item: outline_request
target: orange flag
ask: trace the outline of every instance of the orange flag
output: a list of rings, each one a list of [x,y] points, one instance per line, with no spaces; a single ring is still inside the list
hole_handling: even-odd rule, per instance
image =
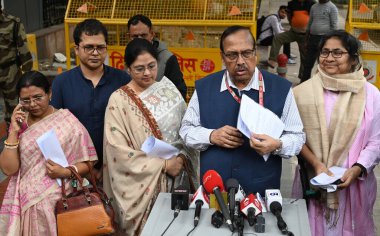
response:
[[[77,9],[77,11],[83,13],[87,14],[88,12],[87,3],[84,4]]]
[[[369,41],[369,38],[368,31],[365,31],[361,33],[358,37],[359,40],[365,41]]]
[[[228,12],[228,16],[240,15],[241,13],[240,9],[236,6],[234,4],[231,8],[229,14]]]
[[[83,13],[87,14],[90,11],[96,9],[96,6],[93,4],[89,2],[87,2],[85,3],[77,9],[77,11]]]
[[[359,13],[366,13],[371,11],[365,3],[361,3],[359,7]]]
[[[195,40],[195,36],[193,32],[191,31],[190,31],[186,34],[185,39],[188,40]]]

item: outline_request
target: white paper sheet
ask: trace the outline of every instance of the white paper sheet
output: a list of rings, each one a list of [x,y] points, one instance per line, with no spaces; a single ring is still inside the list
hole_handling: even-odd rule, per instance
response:
[[[39,137],[36,141],[40,149],[46,160],[50,159],[51,160],[60,165],[63,167],[67,167],[68,166],[68,162],[59,142],[58,138],[55,133],[54,129],[51,129]],[[59,185],[61,186],[61,179],[56,179]]]
[[[283,122],[278,118],[278,116],[268,109],[263,107],[247,96],[248,95],[243,94],[242,98],[238,117],[237,128],[249,139],[252,133],[259,134],[265,134],[273,138],[278,139],[283,132],[285,126]],[[262,156],[266,162],[268,160],[269,154]]]
[[[330,176],[325,173],[324,172],[313,178],[310,181],[311,184],[327,190],[327,192],[333,192],[337,190],[337,185],[333,183],[341,178],[343,178],[342,177],[347,169],[345,168],[334,166],[332,167],[330,167],[329,170],[333,175],[334,176]]]
[[[151,136],[146,139],[142,145],[141,150],[148,154],[150,156],[155,156],[164,159],[169,159],[179,154],[179,150],[173,146],[161,140],[157,139],[153,136]]]

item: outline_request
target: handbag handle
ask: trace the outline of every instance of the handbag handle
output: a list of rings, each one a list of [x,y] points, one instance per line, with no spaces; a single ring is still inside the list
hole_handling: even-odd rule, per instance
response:
[[[89,162],[85,162],[85,163],[89,169],[90,177],[90,183],[92,184],[93,188],[97,194],[98,193],[101,197],[105,204],[109,204],[110,202],[109,198],[108,197],[104,192],[104,191],[99,189],[97,185],[97,182],[95,176],[93,172],[93,167]]]
[[[100,194],[100,192],[97,186],[97,182],[95,178],[95,176],[93,172],[93,167],[89,162],[85,162],[85,163],[89,169],[90,177],[90,181],[93,186],[93,188],[94,188],[96,192]]]
[[[79,183],[79,185],[83,190],[85,197],[89,204],[91,203],[90,191],[89,190],[86,186],[83,186],[83,179],[79,174],[73,167],[69,166],[65,168],[69,169],[71,171],[74,177]],[[61,178],[62,182],[61,186],[62,198],[63,205],[66,210],[68,208],[66,191],[65,186],[65,179]]]

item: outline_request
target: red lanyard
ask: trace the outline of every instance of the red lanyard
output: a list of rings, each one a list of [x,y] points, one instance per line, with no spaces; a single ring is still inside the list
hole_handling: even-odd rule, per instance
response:
[[[264,99],[263,82],[263,78],[261,72],[259,71],[259,104],[262,106],[264,106]],[[228,81],[227,74],[225,74],[225,80],[226,86],[228,90],[234,99],[239,103],[241,103],[241,98],[238,96],[236,94],[230,87]]]

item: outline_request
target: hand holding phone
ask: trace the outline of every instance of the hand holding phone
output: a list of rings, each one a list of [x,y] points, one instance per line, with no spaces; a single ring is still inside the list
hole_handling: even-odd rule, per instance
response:
[[[13,127],[16,128],[21,128],[22,124],[25,119],[26,115],[26,111],[24,107],[20,104],[18,104],[15,109],[12,116],[14,116],[14,119],[19,127]],[[16,126],[15,124],[14,126]]]

